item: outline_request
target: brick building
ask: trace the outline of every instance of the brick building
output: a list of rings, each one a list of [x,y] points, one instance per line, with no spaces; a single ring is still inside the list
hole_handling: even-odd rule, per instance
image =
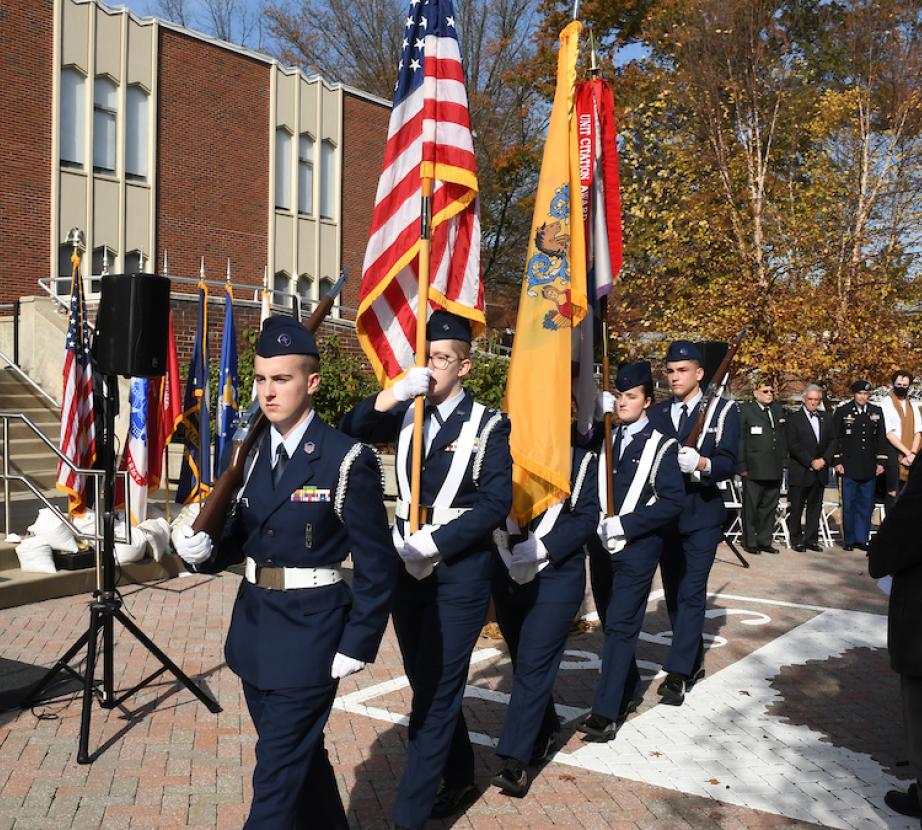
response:
[[[260,285],[267,268],[274,289],[315,301],[345,265],[353,275],[340,302],[343,309],[356,307],[361,264],[387,132],[390,102],[317,76],[309,77],[265,55],[227,44],[157,18],[141,18],[124,8],[110,8],[95,0],[6,0],[0,13],[6,43],[0,62],[0,152],[3,174],[0,184],[0,304],[38,293],[38,278],[63,277],[51,286],[67,293],[71,250],[65,243],[70,227],[83,228],[87,239],[86,274],[100,274],[105,259],[112,273],[162,268],[163,254],[168,251],[170,275],[197,276],[202,256],[209,279],[223,279],[229,257],[233,282]],[[87,278],[91,297],[98,283]]]

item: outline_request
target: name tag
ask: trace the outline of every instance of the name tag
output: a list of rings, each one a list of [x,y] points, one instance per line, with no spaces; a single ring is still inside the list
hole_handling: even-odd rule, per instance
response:
[[[750,429],[750,433],[753,435],[759,435],[763,434],[763,426],[752,426]]]
[[[870,420],[875,422],[880,420],[880,416],[876,414],[872,414],[871,416],[870,414]]]
[[[330,502],[330,490],[313,487],[302,487],[291,493],[290,502],[306,502],[310,503],[321,502]]]

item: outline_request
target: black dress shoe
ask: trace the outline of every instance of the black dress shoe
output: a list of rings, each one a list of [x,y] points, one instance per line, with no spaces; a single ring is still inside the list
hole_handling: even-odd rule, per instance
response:
[[[657,690],[664,704],[677,706],[682,705],[685,696],[704,675],[704,669],[700,668],[690,676],[677,673],[669,673]]]
[[[757,548],[748,547],[744,545],[743,547],[743,551],[750,555],[755,555],[760,553],[760,550]]]
[[[792,549],[796,552],[797,552],[801,553],[806,552],[807,549],[805,545],[799,544],[797,545],[793,545]]]
[[[819,545],[815,544],[810,544],[806,546],[807,550],[815,552],[822,552],[823,548]]]
[[[521,798],[527,793],[529,781],[527,770],[516,761],[509,759],[505,764],[491,780],[492,784],[511,796]]]
[[[546,762],[551,756],[557,748],[557,740],[554,733],[548,734],[540,734],[535,742],[532,754],[529,760],[529,765],[534,766],[538,766]]]
[[[917,785],[912,783],[907,792],[896,790],[889,791],[885,794],[884,801],[890,809],[902,815],[913,817],[922,818],[922,806],[919,801]]]
[[[595,714],[590,714],[582,723],[578,728],[589,740],[599,742],[607,742],[612,740],[616,737],[619,727],[619,723],[603,716]]]
[[[443,784],[438,793],[430,814],[433,819],[445,818],[459,812],[464,808],[475,801],[478,795],[476,787],[472,784],[463,785],[456,787],[448,787]]]
[[[869,549],[869,544],[867,543],[857,543],[853,546],[860,550],[867,552]]]
[[[844,551],[853,551],[854,549],[854,545],[850,544],[844,544],[841,546]]]
[[[760,551],[767,553],[774,554],[778,554],[780,550],[770,545],[767,546],[760,546]]]

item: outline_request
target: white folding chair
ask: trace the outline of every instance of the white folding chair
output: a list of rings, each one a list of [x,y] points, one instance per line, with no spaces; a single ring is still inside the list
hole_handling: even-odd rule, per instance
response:
[[[790,510],[790,505],[786,492],[779,497],[779,501],[776,509],[775,524],[773,535],[773,540],[783,541],[786,548],[790,548],[790,536],[788,526],[788,518]]]
[[[722,491],[722,495],[726,509],[732,513],[733,517],[724,535],[733,542],[737,542],[742,534],[742,522],[741,518],[742,504],[740,493],[740,486],[736,477],[721,482],[717,485]]]

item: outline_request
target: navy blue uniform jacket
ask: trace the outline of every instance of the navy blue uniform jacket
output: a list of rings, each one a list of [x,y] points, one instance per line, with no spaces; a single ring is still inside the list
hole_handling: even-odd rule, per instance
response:
[[[459,517],[435,530],[432,535],[443,561],[434,570],[439,581],[474,578],[489,578],[494,547],[492,531],[503,525],[511,507],[512,491],[512,462],[509,446],[509,420],[502,414],[486,438],[484,428],[496,411],[488,409],[481,424],[480,441],[487,440],[476,484],[473,470],[478,453],[473,452],[452,507],[471,508]],[[465,390],[463,397],[436,434],[422,464],[420,501],[422,505],[431,505],[448,473],[453,457],[453,448],[463,425],[471,415],[473,400],[469,391]],[[414,402],[404,402],[387,412],[377,412],[374,407],[376,396],[371,396],[358,404],[339,424],[343,432],[370,443],[393,442],[397,440],[406,411]],[[412,463],[412,440],[407,457],[408,468]],[[398,529],[403,531],[403,520],[397,518]],[[409,493],[400,496],[409,502]]]
[[[315,414],[302,439],[302,445],[289,461],[277,488],[273,487],[270,463],[270,436],[268,428],[258,442],[259,452],[235,513],[227,523],[215,558],[197,571],[215,572],[251,556],[258,564],[285,567],[328,567],[338,565],[352,552],[353,578],[351,589],[345,581],[329,586],[289,590],[268,590],[243,580],[235,603],[225,649],[228,666],[244,680],[263,690],[330,684],[330,668],[336,651],[365,662],[373,662],[386,626],[399,563],[390,534],[383,499],[380,463],[374,453],[326,424]],[[318,488],[328,501],[291,501],[292,492],[306,486]],[[355,457],[344,479],[339,474],[347,455]]]
[[[722,525],[726,516],[726,509],[717,483],[732,478],[736,471],[738,450],[740,438],[740,418],[736,404],[725,399],[719,399],[715,413],[708,427],[699,451],[703,457],[710,459],[711,470],[709,475],[702,472],[700,481],[694,481],[690,475],[683,475],[685,486],[685,501],[683,510],[678,519],[678,529],[683,534],[704,528]],[[683,446],[694,425],[703,397],[690,413],[681,435],[677,433],[671,417],[671,399],[651,405],[648,415],[651,424],[665,436],[676,438]]]

